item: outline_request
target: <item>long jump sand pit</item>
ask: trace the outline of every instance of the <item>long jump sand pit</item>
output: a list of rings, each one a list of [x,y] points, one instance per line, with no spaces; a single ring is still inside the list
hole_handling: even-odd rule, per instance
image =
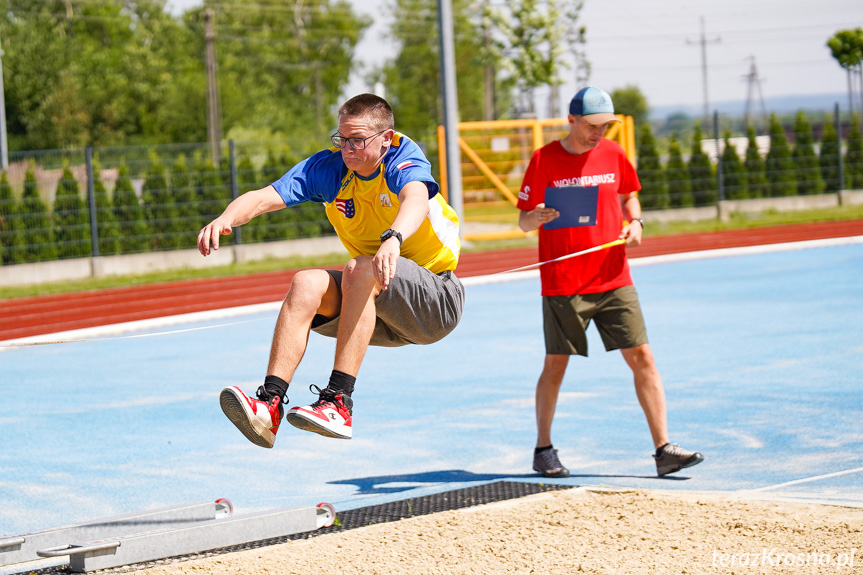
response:
[[[330,573],[390,575],[395,574],[631,574],[635,575],[682,574],[863,573],[863,509],[810,503],[755,500],[732,494],[575,488],[373,525],[265,547],[202,558],[176,561],[139,571],[148,575],[203,574],[241,574],[245,575]]]

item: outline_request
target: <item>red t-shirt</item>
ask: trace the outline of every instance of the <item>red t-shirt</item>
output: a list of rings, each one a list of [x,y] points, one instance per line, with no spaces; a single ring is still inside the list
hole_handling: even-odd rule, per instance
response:
[[[640,184],[635,170],[618,143],[603,137],[597,147],[583,154],[572,154],[566,151],[559,141],[552,142],[534,152],[524,177],[517,206],[521,210],[531,210],[544,201],[546,188],[566,186],[598,186],[598,200],[596,225],[547,230],[541,226],[539,230],[539,261],[547,261],[612,241],[619,237],[623,223],[623,216],[620,196],[640,190]],[[632,283],[624,245],[619,245],[592,253],[540,266],[542,295],[569,295],[606,292]]]

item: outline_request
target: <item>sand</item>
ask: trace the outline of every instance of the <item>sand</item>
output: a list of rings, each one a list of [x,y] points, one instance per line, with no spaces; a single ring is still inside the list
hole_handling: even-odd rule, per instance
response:
[[[171,574],[352,574],[572,574],[751,574],[816,573],[863,574],[863,509],[805,503],[747,500],[732,494],[691,493],[579,488],[538,494],[517,499],[378,524],[250,550],[173,562],[135,572],[148,575]]]

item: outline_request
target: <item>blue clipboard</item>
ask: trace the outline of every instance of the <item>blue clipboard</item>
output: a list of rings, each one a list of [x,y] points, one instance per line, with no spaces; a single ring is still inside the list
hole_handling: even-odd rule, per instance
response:
[[[559,217],[543,225],[545,229],[557,229],[573,227],[583,227],[596,225],[599,185],[595,186],[575,186],[547,187],[545,191],[545,205],[555,209],[561,213]]]

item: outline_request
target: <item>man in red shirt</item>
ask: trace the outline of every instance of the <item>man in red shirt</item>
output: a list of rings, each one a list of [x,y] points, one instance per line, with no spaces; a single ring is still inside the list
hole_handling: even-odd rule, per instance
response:
[[[567,477],[569,473],[559,460],[551,441],[551,428],[561,385],[570,355],[588,356],[586,329],[592,320],[596,325],[607,351],[619,349],[633,374],[637,397],[646,417],[656,451],[654,455],[658,475],[663,476],[700,463],[704,457],[699,453],[685,450],[668,440],[664,389],[650,348],[637,294],[631,276],[624,245],[614,246],[587,254],[546,264],[540,266],[546,356],[536,390],[537,441],[533,469],[547,477]],[[644,226],[637,192],[641,187],[635,169],[617,143],[603,137],[610,122],[617,121],[610,96],[600,89],[589,87],[579,91],[570,103],[569,135],[537,150],[531,158],[519,195],[519,227],[526,232],[539,228],[539,259],[545,262],[620,239],[628,246],[640,246]],[[561,188],[562,203],[590,205],[596,197],[596,212],[573,219],[563,227],[559,223],[546,226],[561,216],[561,212],[545,203],[546,188]]]

